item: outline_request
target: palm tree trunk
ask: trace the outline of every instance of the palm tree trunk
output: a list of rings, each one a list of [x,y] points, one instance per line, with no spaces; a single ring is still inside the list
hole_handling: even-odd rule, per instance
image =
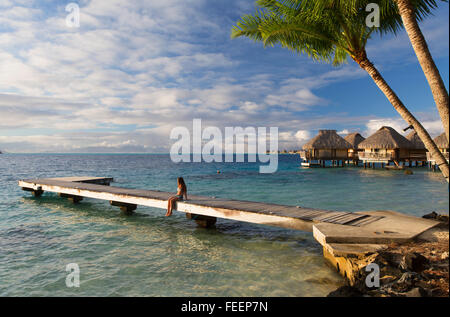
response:
[[[382,91],[393,106],[404,120],[413,127],[417,134],[424,144],[426,148],[436,160],[436,163],[439,167],[447,182],[449,182],[449,166],[445,158],[428,133],[421,124],[409,111],[404,105],[399,98],[387,83],[372,63],[368,59],[365,52],[363,52],[358,56],[353,56],[353,58],[372,78],[381,91]]]
[[[443,124],[447,140],[449,140],[449,95],[438,69],[437,68],[432,57],[427,44],[416,19],[414,9],[410,0],[396,0],[397,5],[404,25],[411,42],[413,48],[425,75],[430,87]]]

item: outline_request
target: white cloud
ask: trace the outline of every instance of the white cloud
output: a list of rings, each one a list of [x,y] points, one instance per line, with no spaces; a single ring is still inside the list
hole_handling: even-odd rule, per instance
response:
[[[366,123],[366,129],[363,133],[366,137],[371,135],[377,131],[384,126],[388,126],[394,128],[398,132],[403,135],[409,134],[412,130],[403,131],[403,129],[407,128],[408,124],[401,118],[383,118],[379,119],[373,119]],[[433,138],[443,132],[443,127],[442,123],[440,119],[434,120],[421,121],[422,125],[428,132]]]
[[[307,141],[311,139],[311,132],[306,130],[300,130],[296,132],[295,137],[298,141],[303,142]]]

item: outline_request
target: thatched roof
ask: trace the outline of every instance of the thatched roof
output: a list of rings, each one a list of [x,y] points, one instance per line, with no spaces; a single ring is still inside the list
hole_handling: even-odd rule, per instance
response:
[[[303,146],[303,150],[320,149],[351,149],[353,148],[351,144],[337,134],[336,130],[320,130],[318,135],[316,136]]]
[[[411,142],[401,135],[394,129],[391,127],[384,126],[377,131],[377,132],[370,136],[364,141],[359,144],[358,148],[363,149],[401,149],[399,148],[410,149],[414,147],[414,146]]]
[[[437,147],[441,149],[448,148],[449,148],[449,143],[445,134],[446,133],[442,133],[442,134],[435,138],[434,141],[436,143]]]
[[[362,135],[356,132],[354,133],[348,134],[344,139],[351,144],[354,149],[357,149],[358,145],[363,141],[365,140],[365,138],[361,136]]]
[[[416,132],[417,131],[413,131],[405,137],[414,145],[413,149],[420,150],[425,150],[426,148],[424,144],[419,137]]]

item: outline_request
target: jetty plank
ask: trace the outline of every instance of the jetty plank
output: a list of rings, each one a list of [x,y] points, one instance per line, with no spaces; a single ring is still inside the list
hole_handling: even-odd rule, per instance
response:
[[[113,180],[113,178],[107,177],[98,177],[82,176],[80,177],[68,177],[48,178],[48,179],[52,180],[56,180],[72,182],[77,182],[88,183],[104,185],[109,185]]]
[[[313,235],[317,241],[323,245],[332,243],[339,244],[377,244],[402,243],[410,241],[422,233],[438,225],[439,222],[407,215],[391,211],[372,211],[370,212],[360,212],[354,213],[369,216],[362,221],[364,222],[354,226],[355,222],[350,222],[351,225],[344,225],[336,223],[320,223],[314,225]],[[374,217],[375,221],[364,221]]]
[[[314,224],[322,223],[336,223],[342,225],[350,224],[360,219],[371,218],[367,215],[345,212],[339,212],[268,203],[246,201],[204,196],[188,195],[189,200],[177,202],[176,209],[181,212],[193,214],[275,226],[312,232]],[[31,191],[53,192],[64,195],[91,198],[111,201],[117,204],[121,203],[125,205],[138,205],[166,209],[168,198],[175,194],[154,190],[148,190],[108,186],[112,178],[85,177],[55,178],[22,180],[18,183],[24,190]]]

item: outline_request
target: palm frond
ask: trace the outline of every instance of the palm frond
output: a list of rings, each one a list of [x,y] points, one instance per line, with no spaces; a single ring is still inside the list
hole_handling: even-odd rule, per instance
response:
[[[258,8],[254,15],[246,15],[241,18],[232,29],[231,38],[245,36],[257,42],[262,42],[264,46],[272,46],[279,45],[301,54],[306,54],[315,60],[328,62],[338,65],[344,63],[349,55],[353,57],[359,53],[364,52],[368,40],[375,32],[381,35],[398,32],[403,26],[395,0],[257,0],[256,4]],[[437,6],[437,0],[411,0],[415,9],[417,19],[421,20],[430,14]],[[380,13],[380,27],[372,28],[366,25],[366,19],[369,13],[365,7],[370,3],[378,4]]]

